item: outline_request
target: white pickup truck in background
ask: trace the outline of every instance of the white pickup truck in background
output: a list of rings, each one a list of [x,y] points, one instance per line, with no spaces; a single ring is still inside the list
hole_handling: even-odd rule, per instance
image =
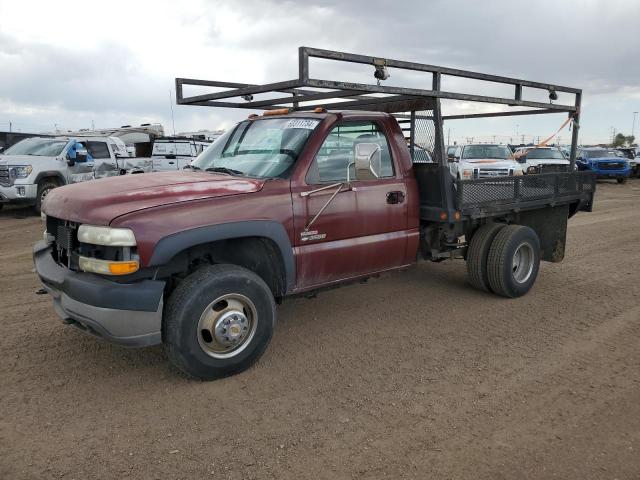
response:
[[[153,171],[160,171],[179,170],[190,164],[200,153],[209,146],[212,142],[205,140],[198,140],[186,138],[173,137],[157,138],[153,144],[152,157],[152,167]]]
[[[129,173],[141,173],[151,171],[151,159],[130,157],[123,141],[115,137],[104,137],[80,136],[74,137],[63,136],[59,137],[33,137],[22,140],[5,150],[0,156],[0,209],[5,204],[22,204],[34,206],[37,212],[40,212],[42,201],[52,189],[62,185]]]
[[[456,146],[452,156],[449,157],[449,165],[452,176],[457,179],[463,180],[501,176],[523,175],[523,170],[521,164],[514,160],[511,150],[508,146],[497,144],[470,144]]]
[[[524,174],[554,173],[561,172],[568,172],[570,167],[570,162],[559,148],[555,147],[537,146],[523,147],[517,149],[514,154],[515,158],[521,163]]]

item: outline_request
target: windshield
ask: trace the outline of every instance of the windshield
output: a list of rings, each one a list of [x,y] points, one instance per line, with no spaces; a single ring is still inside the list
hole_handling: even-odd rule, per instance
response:
[[[6,150],[3,154],[6,155],[22,155],[45,156],[56,156],[60,154],[68,142],[67,140],[43,138],[27,138],[17,143]]]
[[[241,122],[232,130],[222,135],[195,160],[191,164],[191,168],[202,170],[216,171],[236,175],[265,178],[280,178],[286,175],[297,159],[311,134],[320,121],[315,119],[291,118],[274,118]]]
[[[559,150],[553,149],[533,149],[527,153],[527,159],[553,159],[564,160],[565,158],[563,154]]]
[[[511,158],[512,153],[508,147],[500,145],[470,145],[463,148],[462,159],[501,159],[503,160]]]
[[[602,149],[595,150],[586,150],[583,152],[585,158],[619,158],[615,151],[608,150]]]

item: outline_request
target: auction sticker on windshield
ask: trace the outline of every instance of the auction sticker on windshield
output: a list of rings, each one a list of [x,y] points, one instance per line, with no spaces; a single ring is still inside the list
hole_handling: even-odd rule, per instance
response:
[[[308,129],[313,130],[318,124],[320,120],[308,119],[290,119],[284,127],[286,129],[291,129],[295,128],[302,129]]]

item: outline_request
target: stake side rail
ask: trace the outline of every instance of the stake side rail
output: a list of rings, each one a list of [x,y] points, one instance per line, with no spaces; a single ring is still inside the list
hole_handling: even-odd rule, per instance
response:
[[[394,100],[421,97],[435,98],[516,106],[540,109],[544,112],[534,110],[529,113],[576,112],[580,106],[538,102],[522,99],[522,87],[541,90],[579,95],[582,90],[570,87],[439,66],[305,47],[299,47],[299,75],[297,79],[261,85],[182,78],[176,78],[176,99],[178,104],[250,109],[260,109],[291,108],[297,110],[309,110],[319,107],[332,107],[347,109],[367,107],[373,110],[377,106],[389,112],[388,104]],[[310,78],[309,58],[316,58],[341,62],[381,66],[432,74],[432,89],[399,87]],[[512,98],[443,91],[435,78],[443,75],[515,86]],[[223,91],[185,97],[183,89],[184,85],[223,88]],[[251,97],[267,93],[283,93],[288,95],[256,101]],[[510,115],[514,114],[525,115],[527,111],[519,112],[500,112],[484,114],[474,114],[474,117]],[[467,115],[452,118],[474,118]],[[245,101],[228,101],[235,98]],[[301,105],[310,102],[317,102],[309,105]]]

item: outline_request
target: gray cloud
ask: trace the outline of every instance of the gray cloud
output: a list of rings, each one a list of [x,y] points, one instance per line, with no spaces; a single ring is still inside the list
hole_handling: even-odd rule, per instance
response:
[[[576,86],[585,89],[584,135],[607,135],[610,124],[623,130],[632,110],[640,110],[640,41],[640,3],[633,1],[545,1],[532,2],[500,0],[489,2],[455,0],[411,1],[364,1],[284,2],[251,0],[244,2],[209,2],[204,9],[181,2],[182,11],[172,4],[149,4],[157,16],[172,15],[176,28],[158,35],[167,35],[182,50],[181,69],[171,69],[172,57],[142,69],[140,48],[132,48],[125,32],[114,30],[113,37],[80,51],[70,46],[28,39],[4,32],[0,22],[0,130],[9,121],[24,125],[63,124],[73,128],[87,125],[91,118],[104,127],[110,122],[129,123],[158,120],[170,127],[168,91],[174,76],[196,76],[234,81],[278,81],[297,76],[297,46],[306,45],[451,66]],[[214,128],[245,116],[246,112],[175,106],[177,129]],[[321,75],[354,76],[361,70],[348,68],[339,71],[318,64]],[[389,82],[418,82],[422,80],[398,73]],[[202,45],[190,44],[188,33],[200,30]],[[514,129],[511,122],[491,125],[489,129]],[[541,135],[558,122],[542,123]],[[365,69],[364,81],[370,81],[371,72]],[[471,133],[482,127],[469,124]],[[149,41],[148,49],[157,48]]]

